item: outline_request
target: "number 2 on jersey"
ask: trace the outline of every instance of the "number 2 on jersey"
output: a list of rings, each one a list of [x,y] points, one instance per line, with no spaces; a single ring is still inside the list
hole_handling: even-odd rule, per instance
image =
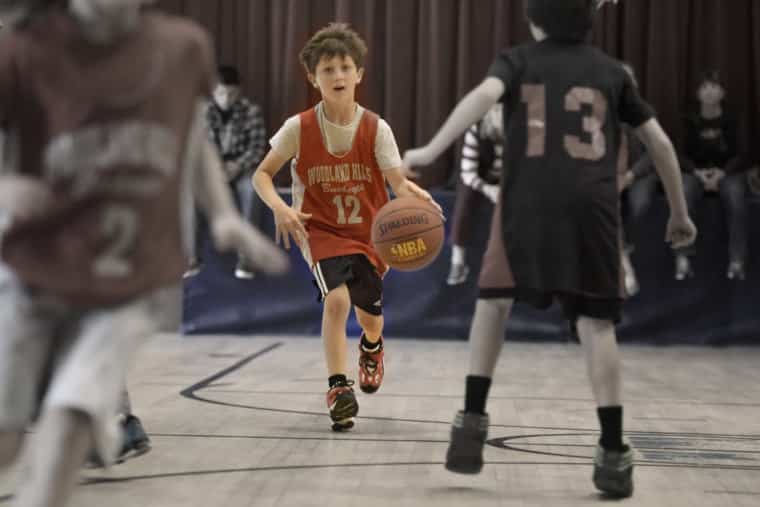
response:
[[[348,195],[344,198],[340,195],[336,195],[333,200],[334,204],[336,205],[338,214],[337,219],[337,223],[341,225],[350,224],[358,224],[363,223],[363,218],[360,214],[361,210],[361,203],[357,197],[352,195]],[[346,208],[350,208],[350,214],[347,219],[346,212]]]
[[[606,153],[606,140],[602,129],[607,117],[608,104],[606,99],[600,91],[589,87],[572,87],[564,97],[564,110],[569,113],[580,112],[583,104],[591,106],[591,114],[582,116],[582,129],[590,138],[591,142],[585,142],[578,136],[566,134],[563,138],[563,143],[566,151],[572,158],[597,161],[604,157]],[[546,87],[542,84],[523,84],[521,90],[521,98],[527,107],[527,116],[528,136],[526,151],[526,157],[539,157],[545,155],[546,145]]]
[[[105,208],[101,217],[101,232],[109,242],[104,252],[97,258],[93,267],[95,275],[103,277],[125,277],[132,273],[132,265],[128,259],[134,245],[137,235],[139,220],[135,211],[129,207],[116,205],[110,205]]]

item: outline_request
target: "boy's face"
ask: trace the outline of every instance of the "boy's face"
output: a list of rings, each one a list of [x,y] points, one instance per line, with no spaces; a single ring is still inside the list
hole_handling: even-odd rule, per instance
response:
[[[698,99],[701,103],[709,105],[717,105],[725,98],[725,91],[721,85],[715,82],[706,81],[700,85],[697,93]]]
[[[223,110],[228,110],[240,96],[240,89],[238,86],[230,85],[225,85],[220,83],[215,88],[213,92],[213,98],[217,105]]]
[[[319,89],[323,98],[333,101],[354,100],[356,85],[361,82],[363,75],[363,69],[357,69],[356,64],[350,56],[344,56],[337,55],[332,57],[323,57],[318,64],[314,74],[309,74],[309,79],[315,87]]]

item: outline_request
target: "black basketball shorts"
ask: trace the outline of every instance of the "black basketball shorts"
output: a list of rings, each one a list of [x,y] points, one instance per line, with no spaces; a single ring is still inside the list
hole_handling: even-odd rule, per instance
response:
[[[324,299],[330,291],[345,283],[347,286],[352,304],[366,312],[372,315],[382,315],[382,296],[383,290],[382,279],[375,267],[364,254],[352,254],[324,259],[315,264],[313,268],[314,282],[320,292],[320,302]]]

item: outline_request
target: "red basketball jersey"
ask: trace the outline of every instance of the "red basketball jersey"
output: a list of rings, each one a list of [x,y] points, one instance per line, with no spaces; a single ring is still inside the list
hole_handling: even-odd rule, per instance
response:
[[[123,303],[179,279],[185,265],[182,236],[182,193],[186,183],[184,160],[187,140],[199,99],[209,95],[216,76],[209,37],[193,22],[153,13],[143,15],[140,28],[112,46],[90,45],[82,38],[74,20],[63,11],[53,8],[25,29],[7,36],[0,47],[0,123],[18,139],[18,172],[41,179],[52,188],[56,201],[40,209],[35,219],[14,221],[2,240],[2,259],[27,285],[76,304],[97,306]]]
[[[342,156],[335,156],[328,151],[324,142],[315,109],[311,109],[300,114],[300,151],[294,169],[294,182],[293,203],[294,207],[313,216],[307,223],[309,235],[308,245],[303,250],[307,261],[312,265],[326,258],[352,254],[365,254],[381,274],[388,268],[378,256],[371,243],[371,232],[372,222],[377,212],[389,199],[383,174],[379,168],[375,155],[375,143],[379,117],[366,109],[363,114],[350,150]]]

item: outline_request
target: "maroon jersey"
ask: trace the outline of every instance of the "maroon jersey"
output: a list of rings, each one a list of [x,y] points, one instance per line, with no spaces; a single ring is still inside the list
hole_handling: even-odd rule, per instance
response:
[[[17,141],[19,173],[44,180],[56,195],[53,203],[42,208],[35,219],[14,221],[2,239],[2,260],[29,286],[81,305],[106,305],[122,303],[180,278],[185,266],[181,221],[181,195],[186,183],[184,161],[188,136],[195,117],[198,99],[209,96],[215,77],[211,46],[207,35],[196,25],[186,20],[155,13],[144,14],[140,28],[113,46],[90,45],[80,35],[74,21],[64,12],[55,10],[38,18],[23,30],[9,35],[0,46],[0,125]]]

